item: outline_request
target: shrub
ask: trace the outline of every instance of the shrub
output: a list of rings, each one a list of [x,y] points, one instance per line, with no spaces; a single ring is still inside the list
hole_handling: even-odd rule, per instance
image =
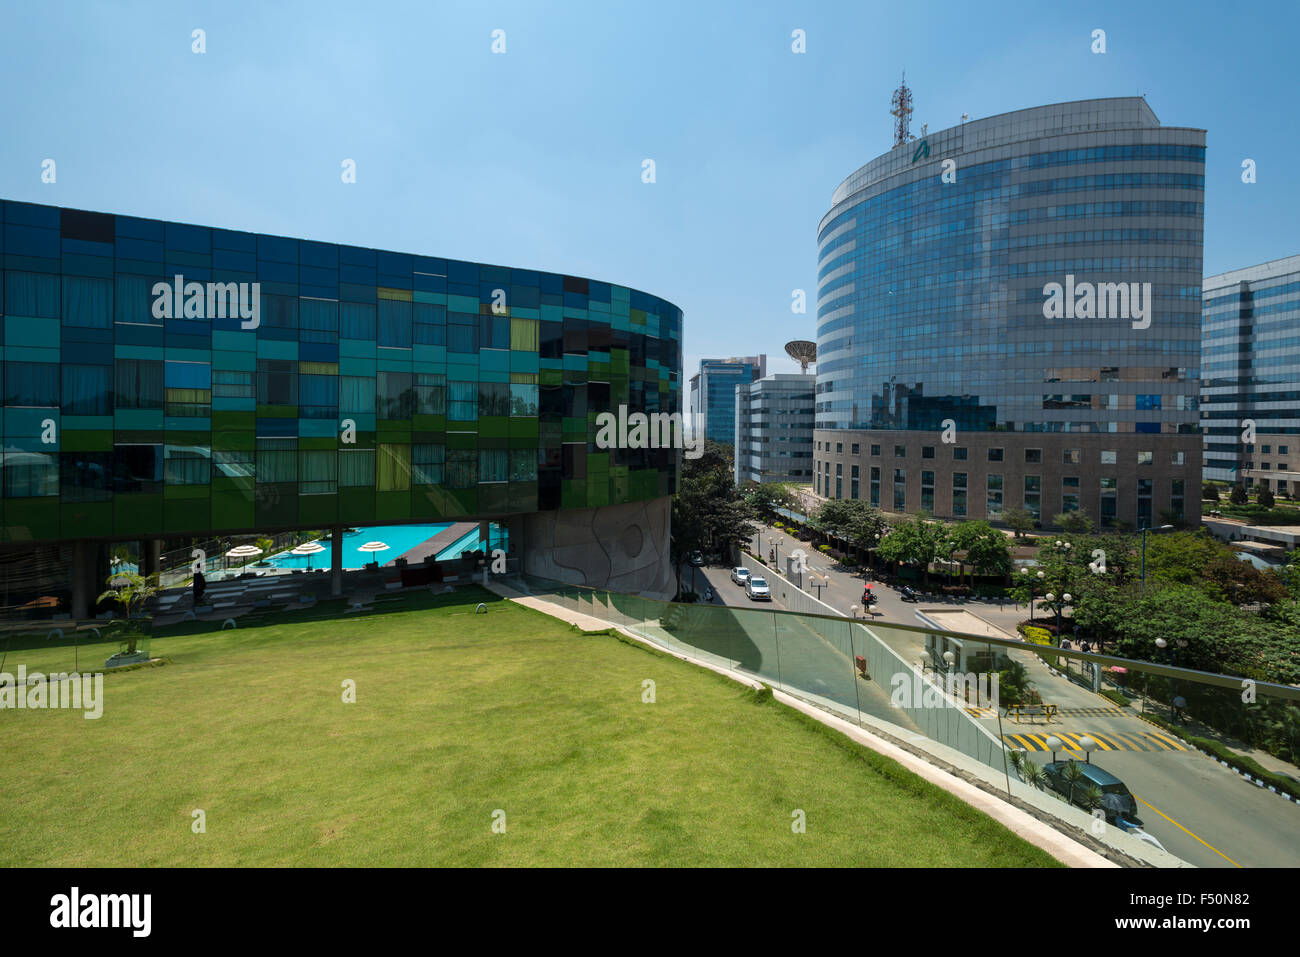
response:
[[[1047,629],[1022,623],[1017,626],[1017,631],[1029,642],[1033,644],[1047,646],[1052,646],[1052,632]]]
[[[1247,494],[1244,486],[1238,484],[1233,486],[1229,496],[1229,501],[1234,505],[1245,505],[1248,501]]]
[[[1275,504],[1274,496],[1267,486],[1261,486],[1257,495],[1257,503],[1262,507],[1266,509],[1272,509]]]
[[[1129,707],[1130,703],[1127,697],[1121,692],[1111,689],[1106,689],[1101,691],[1102,695],[1121,707]]]
[[[1219,502],[1220,498],[1218,487],[1211,483],[1204,483],[1202,491],[1202,499],[1206,501]]]

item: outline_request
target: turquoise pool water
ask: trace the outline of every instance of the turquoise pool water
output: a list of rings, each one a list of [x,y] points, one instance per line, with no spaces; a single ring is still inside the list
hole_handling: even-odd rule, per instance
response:
[[[406,526],[366,527],[344,535],[343,550],[343,568],[348,569],[358,569],[375,560],[381,565],[389,562],[449,527],[453,523],[437,523],[428,525]],[[293,555],[286,551],[273,556],[268,560],[271,565],[281,568],[304,568],[310,567],[314,569],[327,569],[331,567],[331,542],[323,540],[319,542],[326,550],[311,556]],[[379,541],[391,546],[387,550],[377,553],[359,552],[357,547],[371,541]]]

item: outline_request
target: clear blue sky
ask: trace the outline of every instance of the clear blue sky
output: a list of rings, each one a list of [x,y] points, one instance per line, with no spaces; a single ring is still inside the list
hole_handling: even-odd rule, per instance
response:
[[[0,19],[0,197],[573,273],[630,285],[666,297],[685,309],[687,374],[705,357],[767,351],[772,371],[789,371],[781,346],[790,338],[814,338],[816,227],[837,182],[891,145],[890,95],[904,66],[915,97],[914,131],[1050,102],[1143,93],[1163,124],[1208,129],[1205,267],[1207,274],[1300,253],[1300,185],[1297,181],[1300,6],[1293,2],[958,3],[774,2],[374,2],[6,3]],[[809,290],[809,313],[791,315],[791,289]],[[1242,185],[1239,166],[1246,156],[1258,162],[1258,183]],[[1094,28],[1107,31],[1107,54],[1089,52]],[[39,182],[44,158],[57,162],[57,184]],[[207,54],[190,52],[194,28],[206,30]],[[345,157],[357,162],[356,185],[339,180]],[[807,54],[791,53],[793,29],[806,30]],[[645,157],[657,162],[657,183],[640,182]],[[506,54],[490,52],[494,29],[506,32]]]

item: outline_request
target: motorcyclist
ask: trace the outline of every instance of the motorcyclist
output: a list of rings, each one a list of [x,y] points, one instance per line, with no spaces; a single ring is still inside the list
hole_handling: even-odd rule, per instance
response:
[[[862,597],[862,602],[865,608],[876,602],[877,598],[873,593],[871,588],[869,585],[864,587],[864,591]]]

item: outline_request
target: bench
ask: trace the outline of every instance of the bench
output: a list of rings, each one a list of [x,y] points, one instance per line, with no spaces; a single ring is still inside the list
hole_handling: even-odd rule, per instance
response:
[[[1046,723],[1050,723],[1057,714],[1057,706],[1053,704],[1041,704],[1039,705],[1012,705],[1007,707],[1007,716],[1014,716],[1018,724],[1022,716],[1029,718],[1032,724],[1034,718],[1040,716],[1044,717]]]

